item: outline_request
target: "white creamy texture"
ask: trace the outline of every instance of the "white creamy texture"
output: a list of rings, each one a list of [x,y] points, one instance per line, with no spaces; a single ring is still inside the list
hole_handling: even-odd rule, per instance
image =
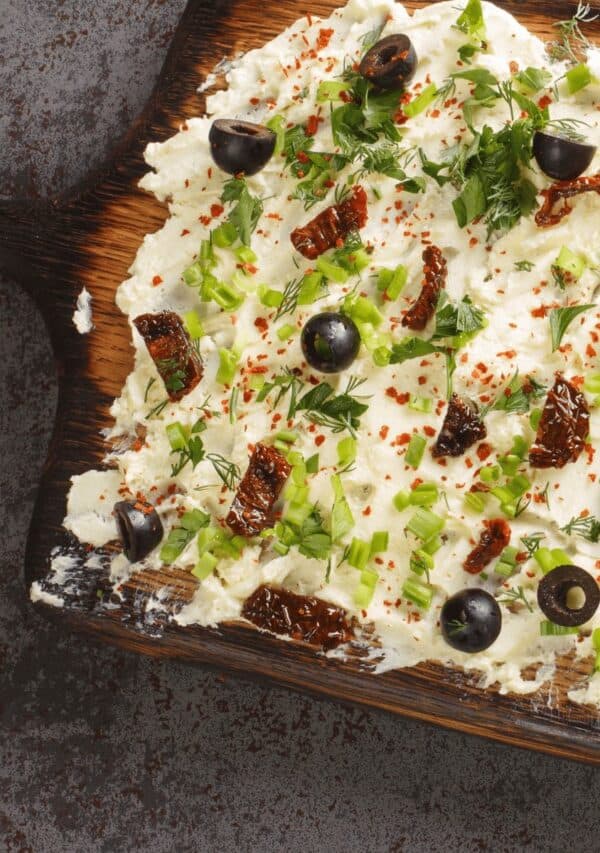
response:
[[[289,123],[303,123],[316,111],[315,96],[320,81],[338,79],[345,61],[361,56],[360,37],[387,19],[382,36],[402,31],[410,36],[420,60],[411,88],[416,93],[431,80],[439,85],[457,68],[457,51],[466,37],[453,26],[459,12],[453,0],[419,10],[412,17],[394,0],[353,0],[326,21],[304,17],[270,43],[236,61],[227,75],[228,89],[212,95],[206,104],[210,118],[193,118],[170,140],[149,145],[145,156],[152,170],[140,184],[170,205],[170,217],[159,232],[146,236],[116,303],[131,319],[144,312],[199,310],[207,335],[201,340],[204,380],[178,404],[168,404],[160,416],[145,420],[149,410],[164,398],[164,389],[142,340],[132,326],[136,365],[114,407],[114,436],[133,436],[139,423],[148,428],[144,445],[113,456],[117,470],[74,478],[65,525],[83,541],[98,546],[116,537],[110,513],[115,493],[143,494],[156,505],[166,530],[177,524],[177,510],[198,508],[223,519],[231,502],[208,462],[186,467],[173,479],[165,425],[176,420],[189,427],[198,417],[200,404],[210,394],[212,406],[226,412],[230,392],[215,382],[219,346],[244,347],[240,368],[260,362],[270,376],[302,362],[298,335],[283,344],[274,333],[289,317],[269,326],[265,341],[253,320],[270,315],[252,291],[234,315],[199,301],[197,291],[182,284],[181,271],[194,261],[199,243],[222,218],[203,224],[221,195],[224,176],[211,160],[207,138],[213,117],[235,117],[260,123],[281,112]],[[215,572],[199,584],[194,600],[175,617],[180,624],[211,624],[239,616],[244,599],[262,583],[280,583],[298,592],[319,595],[374,626],[384,648],[377,671],[436,659],[481,672],[481,685],[499,684],[501,692],[531,693],[552,676],[555,652],[573,648],[580,657],[592,653],[588,629],[600,624],[600,612],[585,629],[586,639],[540,637],[536,591],[541,573],[530,559],[505,586],[524,589],[533,612],[504,608],[500,638],[486,652],[467,656],[447,646],[438,627],[439,610],[449,594],[478,583],[495,593],[501,580],[489,566],[487,582],[465,573],[460,566],[481,532],[482,516],[465,510],[463,500],[481,466],[474,446],[460,459],[447,459],[443,467],[426,452],[417,473],[402,462],[406,448],[395,436],[415,432],[437,436],[445,415],[445,360],[435,355],[394,366],[377,368],[364,348],[348,373],[367,379],[360,391],[369,397],[369,411],[362,417],[355,469],[342,478],[356,524],[351,535],[368,540],[377,529],[390,531],[389,549],[374,567],[381,575],[367,612],[357,612],[353,601],[359,573],[341,560],[342,547],[336,550],[330,581],[325,583],[325,564],[292,551],[285,557],[264,558],[258,546],[247,546],[240,561],[221,560]],[[451,205],[457,191],[429,180],[424,194],[397,193],[395,180],[371,173],[362,183],[368,191],[369,220],[360,237],[373,247],[371,268],[362,274],[361,290],[374,294],[373,273],[403,263],[409,268],[409,281],[397,303],[383,304],[384,329],[401,338],[400,311],[412,304],[421,287],[423,239],[440,246],[448,262],[447,294],[455,301],[467,295],[486,312],[489,326],[458,354],[454,390],[485,404],[503,388],[517,369],[550,386],[557,370],[571,378],[598,369],[594,332],[600,312],[591,310],[571,324],[560,351],[551,352],[548,316],[539,316],[541,305],[563,304],[563,296],[551,279],[550,266],[563,245],[585,254],[589,264],[572,299],[579,302],[593,301],[600,263],[600,202],[594,193],[575,200],[573,213],[554,228],[539,229],[531,215],[488,246],[483,222],[459,229]],[[600,515],[597,482],[600,459],[585,454],[561,470],[528,470],[534,501],[512,524],[512,545],[535,530],[545,533],[544,546],[566,548],[578,565],[598,575],[597,546],[559,532],[559,527],[584,510]],[[306,213],[300,200],[287,201],[297,182],[275,157],[262,172],[247,180],[251,192],[264,198],[264,213],[252,238],[258,272],[254,280],[277,289],[315,263],[300,258],[289,241],[290,232],[333,202],[333,189],[322,203]],[[430,576],[437,593],[428,613],[400,599],[414,542],[403,530],[415,508],[399,513],[392,505],[393,496],[417,478],[439,484],[445,494],[432,509],[446,518],[445,540]],[[475,56],[473,66],[486,68],[503,80],[511,76],[511,64],[549,68],[556,80],[565,72],[562,65],[549,66],[543,44],[508,14],[486,2],[484,9],[490,49]],[[203,442],[246,470],[249,446],[281,429],[268,404],[240,397],[237,421],[231,426],[227,417],[209,419]],[[457,80],[457,105],[424,112],[403,125],[403,147],[420,146],[432,160],[439,161],[444,147],[469,138],[459,103],[469,95],[469,83]],[[308,422],[297,419],[298,449],[307,458],[319,450],[321,471],[310,479],[310,497],[327,513],[333,499],[330,482],[340,437],[324,429],[310,432]],[[552,116],[586,119],[589,140],[600,144],[597,113],[600,88],[594,84],[571,98],[560,83],[561,99],[550,106]],[[510,449],[514,435],[534,440],[528,416],[493,411],[486,418],[491,463]],[[328,296],[292,316],[299,329],[313,312],[337,307],[344,290],[331,282]],[[433,413],[425,415],[398,404],[386,389],[433,398]],[[476,115],[476,124],[501,128],[509,116],[505,103]],[[315,151],[333,149],[327,105],[315,139]],[[594,677],[589,686],[573,692],[572,699],[600,704],[600,678]],[[304,58],[324,26],[334,31],[329,44],[312,59]],[[231,252],[220,252],[218,276],[226,281],[234,270]],[[194,539],[174,564],[191,569],[198,556]],[[113,561],[113,579],[122,580],[131,569],[122,554]],[[600,410],[591,409],[592,445],[600,438]],[[531,664],[541,664],[534,680],[523,679],[520,671]],[[549,182],[535,167],[528,175],[539,189]],[[326,377],[341,392],[347,375]],[[532,261],[532,271],[516,271],[515,261]],[[497,503],[489,501],[486,516],[499,516]],[[600,67],[600,54],[593,50],[589,64]],[[421,175],[418,157],[406,170]],[[245,380],[238,369],[235,381],[243,393]],[[548,484],[550,508],[539,498]],[[146,564],[160,565],[157,548]],[[357,170],[351,163],[338,180]]]
[[[76,309],[73,315],[73,322],[77,330],[81,334],[88,334],[93,328],[91,307],[92,297],[84,286],[77,298]]]

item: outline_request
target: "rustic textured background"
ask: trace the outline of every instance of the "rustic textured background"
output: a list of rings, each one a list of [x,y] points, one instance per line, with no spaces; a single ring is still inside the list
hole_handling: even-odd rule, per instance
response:
[[[54,414],[56,387],[52,357],[42,321],[31,301],[10,281],[0,279],[0,642],[0,845],[11,851],[356,851],[557,851],[597,852],[597,770],[503,747],[385,715],[352,709],[170,663],[143,659],[58,633],[27,608],[21,575],[27,525]],[[143,104],[154,82],[185,0],[49,0],[0,0],[0,196],[46,196],[63,190],[103,160]]]

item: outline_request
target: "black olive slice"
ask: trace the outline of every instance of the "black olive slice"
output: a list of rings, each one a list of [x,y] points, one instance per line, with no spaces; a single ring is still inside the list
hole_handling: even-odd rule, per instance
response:
[[[276,142],[276,135],[265,126],[243,121],[228,119],[219,119],[214,121],[209,132],[209,142],[213,159],[219,168],[228,173],[236,175],[242,173],[248,176],[256,174],[267,164],[273,154]]]
[[[600,604],[600,589],[594,578],[585,570],[573,565],[563,565],[555,568],[545,575],[540,582],[537,595],[539,607],[550,621],[558,625],[569,627],[575,627],[583,624],[591,619]],[[574,589],[580,589],[585,597],[583,605],[578,608],[568,607],[568,593]]]
[[[333,312],[323,312],[310,318],[303,328],[301,338],[301,345],[303,353],[307,361],[314,369],[326,373],[333,373],[341,371],[350,366],[359,352],[361,341],[359,330],[353,320],[346,315]]]
[[[534,136],[533,145],[534,156],[541,170],[550,177],[557,180],[572,180],[580,176],[590,165],[597,150],[596,146],[580,142],[558,135],[554,135],[541,131],[537,131]]]
[[[383,89],[394,90],[401,90],[411,81],[416,71],[418,60],[415,50],[409,38],[404,34],[394,34],[386,37],[375,44],[364,56],[359,66],[359,73],[373,84]]]
[[[147,556],[160,542],[163,536],[163,526],[155,509],[150,503],[139,501],[120,501],[115,504],[113,510],[116,519],[119,536],[123,546],[124,553],[131,562],[137,562]]]
[[[443,605],[440,616],[441,629],[446,642],[455,649],[467,653],[475,653],[485,650],[495,642],[501,630],[502,616],[498,603],[491,594],[480,588],[469,588],[461,591],[450,597]]]

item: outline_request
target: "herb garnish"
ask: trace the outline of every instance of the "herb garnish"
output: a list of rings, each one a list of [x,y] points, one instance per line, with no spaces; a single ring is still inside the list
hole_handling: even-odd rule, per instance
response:
[[[145,404],[147,401],[149,392],[151,388],[156,381],[156,377],[151,377],[148,381],[148,382],[145,389],[143,401]]]
[[[517,261],[514,265],[516,270],[521,271],[526,271],[528,272],[533,270],[535,265],[533,262],[526,260]]]
[[[573,517],[561,530],[569,535],[576,535],[592,543],[597,543],[600,539],[600,520],[593,516],[585,517]]]
[[[547,53],[553,61],[568,61],[572,63],[577,63],[586,56],[587,51],[592,45],[581,29],[581,24],[590,23],[598,19],[599,15],[593,12],[589,3],[579,0],[576,12],[571,19],[559,22],[554,25],[557,29],[559,39],[547,45]]]
[[[527,552],[529,558],[532,558],[533,556],[541,546],[541,540],[545,538],[545,534],[542,532],[535,532],[526,536],[522,536],[520,540]]]
[[[352,393],[367,380],[350,377],[345,390],[340,395],[335,395],[334,390],[328,383],[321,383],[310,390],[299,399],[295,406],[295,411],[303,411],[307,419],[316,424],[327,427],[335,433],[339,433],[347,430],[352,437],[356,437],[356,431],[360,424],[360,418],[368,408],[368,404],[360,402]]]
[[[521,414],[529,412],[532,403],[545,395],[547,388],[529,375],[521,379],[517,370],[506,386],[500,393],[494,402],[481,409],[482,417],[490,411],[502,411],[515,414]]]
[[[502,590],[503,597],[496,600],[500,603],[509,604],[514,604],[520,602],[526,606],[531,613],[533,613],[533,609],[526,597],[522,586],[520,586],[515,589]]]
[[[553,352],[557,350],[568,327],[575,318],[595,306],[595,304],[584,304],[586,305],[571,306],[562,308],[552,309],[549,314],[550,328]]]
[[[263,212],[263,204],[261,200],[249,192],[244,178],[234,177],[224,183],[221,198],[222,203],[237,202],[229,213],[228,220],[235,228],[241,242],[246,246],[250,246],[252,235]]]
[[[218,453],[212,452],[207,453],[200,435],[207,427],[206,420],[202,416],[192,426],[188,433],[180,426],[178,447],[172,447],[171,453],[177,456],[176,462],[172,464],[171,476],[175,478],[189,462],[194,470],[201,461],[205,459],[211,462],[215,471],[226,487],[233,491],[241,477],[239,467]]]
[[[271,381],[264,384],[256,398],[258,402],[262,402],[272,391],[277,390],[277,393],[272,403],[273,409],[277,406],[280,400],[289,392],[291,392],[287,418],[289,420],[293,418],[296,411],[297,397],[304,385],[303,381],[286,367],[282,373]]]

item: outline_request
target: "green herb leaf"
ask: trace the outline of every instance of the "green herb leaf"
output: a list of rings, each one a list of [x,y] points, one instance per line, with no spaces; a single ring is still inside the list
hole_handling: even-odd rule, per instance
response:
[[[576,535],[590,542],[595,543],[600,542],[600,520],[593,516],[585,517],[573,517],[561,530],[569,535]]]
[[[509,382],[491,405],[481,410],[483,415],[490,411],[502,411],[515,414],[527,413],[530,409],[532,403],[544,396],[546,392],[546,386],[538,382],[532,376],[526,376],[521,379],[517,370]]]
[[[336,474],[331,476],[331,482],[334,493],[334,501],[331,516],[331,539],[333,543],[341,541],[354,527],[355,521],[344,493],[342,482],[340,476]]]
[[[399,364],[412,359],[422,357],[434,353],[438,353],[445,354],[445,348],[437,346],[426,340],[415,337],[406,338],[392,346],[392,354],[390,360],[390,364]]]
[[[566,331],[571,322],[579,315],[594,307],[594,304],[584,304],[586,305],[572,306],[564,308],[552,309],[549,316],[551,337],[552,341],[552,352],[556,351],[559,347]]]
[[[486,39],[486,30],[481,0],[469,0],[462,13],[457,20],[455,26],[464,33],[474,39],[484,42]]]

